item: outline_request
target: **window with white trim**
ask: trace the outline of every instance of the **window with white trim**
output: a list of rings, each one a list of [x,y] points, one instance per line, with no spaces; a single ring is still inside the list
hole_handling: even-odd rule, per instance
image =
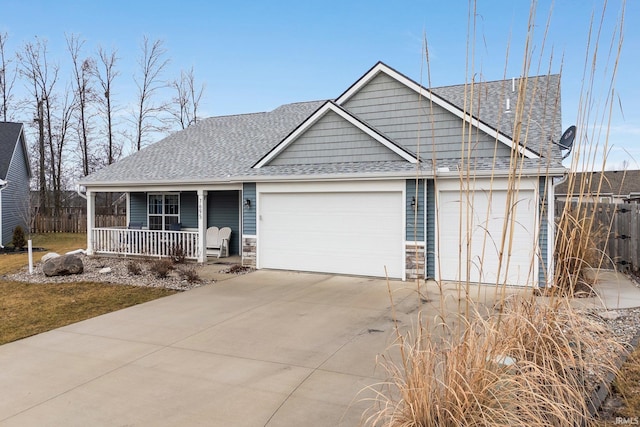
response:
[[[172,224],[180,223],[180,205],[179,194],[175,193],[157,193],[157,194],[148,194],[148,228],[151,230],[169,230]]]

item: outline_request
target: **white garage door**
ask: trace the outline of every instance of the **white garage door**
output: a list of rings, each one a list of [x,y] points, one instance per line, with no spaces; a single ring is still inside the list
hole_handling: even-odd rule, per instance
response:
[[[266,268],[376,276],[384,276],[386,266],[389,277],[401,278],[403,272],[404,230],[402,192],[329,192],[307,193],[261,193],[259,197],[258,236],[258,267]]]
[[[507,203],[507,192],[494,190],[491,195],[492,203],[489,203],[489,192],[476,191],[472,202],[460,203],[461,195],[459,191],[439,191],[439,233],[440,277],[445,280],[467,280],[467,267],[469,268],[468,277],[471,282],[508,284],[517,285],[530,285],[537,276],[535,255],[536,215],[537,204],[534,192],[521,190],[518,195],[515,211],[516,217],[513,222],[508,224],[506,233],[502,232],[505,222],[505,207]],[[507,255],[511,244],[511,256]],[[460,213],[461,205],[463,210],[461,220]],[[504,254],[500,263],[500,252]],[[504,245],[501,237],[505,234]],[[466,208],[473,205],[473,209]]]

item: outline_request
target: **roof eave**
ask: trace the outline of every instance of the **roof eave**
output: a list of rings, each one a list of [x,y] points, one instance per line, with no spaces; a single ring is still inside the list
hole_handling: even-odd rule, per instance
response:
[[[163,187],[210,186],[230,184],[238,184],[250,182],[281,182],[304,181],[327,181],[354,180],[409,179],[417,177],[422,179],[435,177],[444,178],[460,178],[460,171],[438,171],[408,170],[406,171],[368,172],[334,173],[280,175],[240,175],[226,178],[199,180],[164,180],[125,182],[79,182],[83,187],[95,189],[151,187]],[[512,174],[508,170],[473,171],[475,177],[508,177]],[[540,176],[541,172],[539,168],[531,168],[520,171],[521,176],[529,177]],[[546,176],[561,176],[566,172],[566,168],[550,168],[544,171]]]

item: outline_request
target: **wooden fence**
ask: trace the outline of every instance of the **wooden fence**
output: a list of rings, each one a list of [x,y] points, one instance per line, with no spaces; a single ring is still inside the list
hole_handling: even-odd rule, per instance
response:
[[[640,255],[637,251],[640,247],[640,204],[590,203],[583,203],[580,209],[585,209],[585,215],[595,215],[595,222],[598,233],[602,235],[597,248],[606,254],[604,268],[614,268],[620,271],[640,271]],[[555,216],[557,220],[564,208],[566,201],[555,201]],[[576,202],[572,202],[572,210],[577,208]]]
[[[55,232],[78,233],[87,233],[87,219],[86,215],[63,215],[59,217],[36,215],[33,219],[31,232],[36,233],[51,233]],[[95,227],[122,227],[126,226],[126,215],[95,215]]]

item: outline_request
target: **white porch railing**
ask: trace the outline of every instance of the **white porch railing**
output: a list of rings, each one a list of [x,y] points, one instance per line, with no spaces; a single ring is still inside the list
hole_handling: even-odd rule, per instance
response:
[[[142,256],[163,257],[175,255],[176,248],[180,248],[186,259],[199,259],[199,235],[197,231],[181,231],[147,230],[116,228],[94,228],[92,232],[93,244],[93,253],[100,254],[137,255]]]

